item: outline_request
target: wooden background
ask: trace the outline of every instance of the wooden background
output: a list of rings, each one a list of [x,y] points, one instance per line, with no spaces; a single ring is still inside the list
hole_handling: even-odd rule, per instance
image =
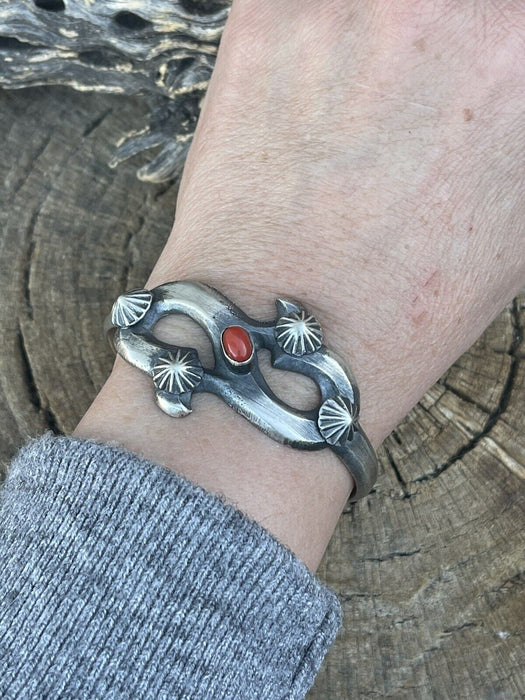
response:
[[[524,593],[525,362],[522,333],[525,317],[525,298],[516,299],[476,343],[428,393],[379,451],[382,467],[375,492],[343,514],[318,575],[339,594],[345,610],[344,629],[328,655],[309,698],[319,700],[378,697],[399,698],[521,698],[525,696]],[[152,185],[137,181],[135,173],[143,156],[112,171],[107,165],[119,137],[146,118],[145,105],[135,98],[76,93],[63,87],[0,93],[3,186],[1,191],[0,276],[3,303],[0,307],[0,457],[3,470],[26,437],[48,430],[71,432],[109,373],[113,358],[102,337],[101,326],[114,298],[129,287],[142,286],[169,232],[174,214],[177,184]]]

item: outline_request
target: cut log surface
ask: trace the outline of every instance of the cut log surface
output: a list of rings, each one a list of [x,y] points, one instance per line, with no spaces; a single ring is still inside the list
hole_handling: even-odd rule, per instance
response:
[[[381,472],[371,496],[345,510],[317,575],[339,594],[345,613],[344,628],[330,652],[308,698],[325,700],[376,697],[401,698],[521,698],[525,696],[525,594],[525,522],[524,501],[525,457],[525,345],[522,339],[525,316],[524,295],[510,304],[477,342],[423,398],[380,448]],[[102,337],[102,322],[115,297],[124,290],[143,285],[172,228],[177,184],[149,185],[136,180],[135,171],[144,155],[111,170],[107,164],[119,136],[146,116],[144,104],[136,98],[76,93],[65,88],[34,89],[0,93],[0,129],[3,136],[3,178],[0,238],[0,274],[3,301],[0,312],[0,458],[4,471],[19,445],[48,429],[70,433],[110,372],[113,356]]]

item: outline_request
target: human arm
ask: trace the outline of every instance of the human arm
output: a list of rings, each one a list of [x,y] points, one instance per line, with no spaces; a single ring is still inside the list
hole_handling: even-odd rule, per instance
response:
[[[348,344],[351,345],[351,351],[346,356],[349,360],[354,368],[362,390],[363,398],[363,421],[367,429],[369,424],[366,419],[366,411],[367,413],[366,404],[366,400],[365,396],[368,391],[365,391],[366,379],[363,373],[363,364],[365,369],[366,369],[368,358],[366,357],[363,358],[365,361],[361,363],[361,367],[357,367],[356,360],[357,359],[354,355],[355,352],[359,353],[360,349],[358,343],[353,342]],[[390,376],[386,376],[386,381],[381,380],[381,376],[385,376],[380,374],[377,380],[378,382],[378,386],[390,387],[392,382],[389,380],[398,380],[392,383],[399,388],[400,381],[412,381],[411,375],[412,373],[412,367],[406,368],[406,365],[403,364],[400,371],[400,375],[401,379],[397,379],[397,375],[391,372]],[[505,133],[508,139],[512,138],[514,140],[517,134],[519,134],[519,130],[516,125],[516,120],[512,121],[512,116],[508,110],[502,110],[502,114],[501,116],[504,120],[504,127],[506,124],[506,128],[499,129],[503,135],[503,143],[505,140]],[[231,288],[229,290],[226,286],[227,280],[231,278],[227,275],[228,269],[224,271],[224,275],[222,279],[217,278],[213,280],[209,279],[226,291],[234,298],[238,300],[242,300],[244,305],[244,299],[239,299],[240,296],[239,291],[235,293],[235,290]],[[214,242],[214,237],[215,231],[211,224],[209,229],[203,229],[208,234],[204,241],[201,243],[200,250],[198,248],[197,252],[202,252],[206,253],[208,249],[209,244]],[[501,226],[502,232],[508,235],[510,230],[515,236],[513,239],[507,238],[505,244],[505,239],[499,239],[493,243],[496,245],[505,247],[506,244],[508,246],[511,240],[516,240],[516,233],[520,231],[515,227],[513,228],[505,226]],[[389,411],[392,410],[392,401],[385,395],[379,392],[376,392],[375,397],[375,403],[377,403],[382,411],[382,409],[385,404]],[[218,464],[209,454],[212,450],[213,444],[210,448],[209,444],[208,447],[209,450],[208,455],[204,450],[199,459],[202,460],[207,460],[207,464],[209,467],[210,471],[216,469]],[[195,274],[195,277],[198,272],[202,278],[206,271],[201,267],[200,269],[196,266],[201,265],[206,261],[200,254],[196,259],[195,265],[196,267],[192,270],[188,268],[188,273]],[[126,408],[124,399],[119,407],[116,403],[115,406],[115,413],[109,410],[105,417],[105,423],[107,424],[108,420],[114,420],[115,416],[122,410]],[[318,315],[323,321],[326,329],[327,325],[324,319],[326,314],[321,313],[323,304],[321,302],[320,298],[318,299],[311,297],[309,300],[311,304],[318,305]],[[358,300],[356,296],[356,304],[352,304],[351,312],[353,316],[353,314],[358,313],[360,314],[359,318],[366,322],[366,315],[364,311],[360,309],[359,305],[357,303]],[[264,303],[267,304],[268,313],[270,313],[271,305],[273,301],[273,289],[270,289],[270,293],[264,292]],[[126,386],[123,384],[121,384],[121,391],[129,391],[129,393],[124,395],[129,403],[129,396],[132,395],[136,400],[139,395],[133,392],[133,387]],[[361,289],[363,284],[363,280],[356,276],[356,283],[358,279],[360,284],[350,287],[344,289],[348,289],[348,294],[354,295],[354,290],[356,287],[360,295],[362,293]],[[479,107],[478,109],[475,104],[470,107],[474,107],[473,112],[473,119],[466,123],[468,127],[468,125],[473,126],[472,122],[479,122]],[[356,33],[365,38],[369,36],[364,30],[363,23],[359,24],[358,21],[356,28]],[[166,275],[165,279],[170,279],[179,274],[177,270],[174,268],[170,270],[166,268]],[[261,258],[263,251],[258,250],[259,258],[257,262],[268,261],[269,270],[271,273],[271,264],[270,256]],[[261,297],[261,305],[258,301],[253,303],[253,313],[258,315],[261,311],[262,305],[262,294]],[[383,292],[384,289],[390,290],[387,284],[389,279],[382,279],[382,285],[377,285],[382,287],[380,297],[384,299],[385,295]],[[369,314],[372,316],[376,315],[376,322],[383,321],[386,315],[378,315],[377,313],[378,309],[377,305],[372,307],[375,314]],[[375,289],[375,282],[374,285],[374,294],[373,296],[371,288],[367,300],[367,305],[371,300],[376,299],[376,305],[377,303],[377,289]],[[494,185],[499,187],[503,183],[507,184],[507,181],[500,176],[494,178]],[[514,148],[514,157],[510,159],[510,165],[515,167],[517,161],[519,161],[519,157],[516,153],[518,148]],[[213,269],[215,270],[217,266],[215,256],[211,255],[207,260],[207,263],[211,267],[213,264]],[[275,178],[268,178],[271,180],[265,190],[265,194],[268,194],[270,191],[270,183],[273,188],[271,192],[273,192],[275,188]],[[357,197],[350,202],[353,206],[356,202],[364,209],[365,207],[365,198],[363,197],[361,202]],[[257,273],[261,269],[261,265],[254,265],[246,272],[250,272],[250,274]],[[514,202],[518,201],[513,192],[513,188],[509,186],[509,191],[508,189],[510,199]],[[492,219],[492,230],[499,230],[500,226],[496,226],[494,216],[494,212],[490,212]],[[202,201],[206,202],[206,199],[209,195],[209,188],[202,190]],[[382,363],[376,357],[374,366],[383,372]],[[380,252],[383,252],[388,259],[384,246],[379,246],[375,257],[379,257]],[[165,428],[170,431],[169,435],[175,428],[174,421],[170,421],[169,428],[167,423]],[[345,313],[337,314],[336,324],[338,322],[339,318],[346,318],[349,306],[345,311]],[[370,346],[367,350],[370,357],[372,360],[374,357],[374,347]],[[223,190],[226,189],[224,185],[224,177],[221,178],[220,186],[221,186],[220,193],[221,197],[223,194]],[[148,383],[144,385],[144,392],[151,392],[151,385]],[[238,114],[232,115],[230,117],[231,122],[230,126],[233,126],[233,122],[238,118]],[[317,530],[313,529],[311,535],[312,540],[316,540],[317,536]],[[416,162],[414,167],[422,167],[421,159],[415,158]],[[507,208],[506,206],[499,210],[503,212],[501,218],[504,219],[503,214],[509,218],[507,215]],[[403,231],[403,227],[399,221],[399,227],[394,228],[396,235],[399,231]],[[382,359],[383,360],[388,362],[389,358],[389,354],[386,350]],[[179,425],[177,425],[177,430],[187,429],[188,424],[187,422],[185,428],[182,423]],[[155,428],[159,428],[156,417],[160,414],[156,413],[154,422],[152,424]],[[231,265],[227,266],[235,272],[242,272],[242,268],[237,268],[237,270]],[[250,188],[250,193],[257,193],[257,189],[253,184]],[[332,211],[334,207],[326,206],[323,208],[323,212],[328,211]],[[253,481],[253,473],[250,473],[251,483],[255,489],[256,481]],[[224,237],[229,230],[230,230],[228,226],[228,231],[226,231],[226,223],[224,224],[223,235]],[[239,427],[242,423],[242,420],[236,416],[235,417],[237,420],[237,424]],[[237,438],[239,438],[239,432],[236,430],[231,433]],[[197,419],[198,413],[196,409],[191,419]],[[143,430],[147,428],[147,422],[143,425],[139,426],[140,430]],[[392,320],[392,328],[389,330],[395,330],[396,326],[395,322],[396,321]],[[293,290],[290,283],[290,288],[283,291],[285,291],[293,294]],[[420,338],[418,343],[416,343],[420,348],[425,346],[423,342],[423,346]],[[492,152],[489,155],[494,158],[501,156]],[[504,202],[498,199],[498,206],[501,207],[503,206]],[[431,135],[432,129],[436,127],[435,121],[432,128],[429,125],[429,131]],[[375,338],[379,337],[380,341],[382,338],[382,334],[378,332]],[[271,136],[275,131],[274,129],[269,129],[269,135]],[[369,386],[371,381],[375,381],[373,375],[368,381]],[[469,35],[469,31],[466,31],[469,27],[463,25],[467,35]],[[354,274],[359,275],[359,270],[357,265],[355,268],[356,273]],[[185,338],[187,338],[190,343],[191,341],[191,335],[186,335]],[[283,289],[280,284],[278,291],[282,294]],[[404,144],[398,143],[398,147],[401,151],[403,145]],[[441,33],[441,39],[445,45],[447,45],[443,38],[443,33]],[[436,31],[436,27],[433,27],[432,32],[432,37]],[[463,149],[461,154],[465,159],[465,149]],[[511,166],[508,171],[511,173],[515,172]],[[113,402],[118,398],[115,394],[112,398]],[[250,435],[252,436],[256,434],[252,428]],[[371,272],[371,282],[375,281],[374,280],[374,276]],[[457,41],[457,33],[458,29],[456,24],[456,34],[454,35]],[[142,449],[142,445],[138,445],[136,449],[140,450]],[[272,240],[277,241],[279,237],[276,235]],[[194,448],[196,444],[199,445],[202,443],[196,442],[192,444]],[[106,469],[101,469],[101,473],[104,474],[106,473]],[[463,160],[463,164],[465,167],[465,171],[470,169],[464,165],[466,164]],[[226,212],[222,214],[222,218],[226,219]],[[428,230],[425,227],[424,231],[425,235],[428,234]],[[215,194],[214,197],[216,201],[219,197],[219,195]],[[480,198],[484,203],[486,195]],[[289,449],[285,454],[291,457]],[[408,121],[413,121],[416,117],[412,114],[412,119]],[[251,246],[247,244],[247,249],[252,250]],[[386,132],[383,136],[384,141],[387,137]],[[465,56],[465,54],[460,54],[458,61],[460,62],[461,55]],[[496,129],[497,124],[494,124],[493,128],[496,132]],[[494,306],[494,300],[491,301],[492,309]],[[399,339],[400,335],[394,337],[394,340]],[[398,352],[402,355],[401,359],[403,359],[404,355],[401,351]],[[250,444],[255,444],[251,440],[253,439],[250,436]],[[419,51],[418,47],[414,47],[414,51]],[[212,215],[214,211],[214,208],[210,207]],[[484,313],[489,313],[488,309],[484,309]],[[244,167],[242,163],[239,163],[239,167]],[[306,295],[308,293],[308,289],[304,289]],[[392,301],[392,309],[396,306]],[[160,433],[164,439],[166,434]],[[460,90],[457,94],[463,96]],[[404,342],[402,348],[406,351]],[[334,329],[337,328],[335,324],[332,324]],[[211,411],[206,414],[209,418]],[[490,289],[494,289],[496,285],[493,280],[494,287]],[[492,24],[488,27],[493,28],[494,24]],[[371,436],[374,432],[369,430]],[[198,436],[202,434],[199,429]],[[485,291],[487,291],[487,285],[485,285]],[[299,294],[296,290],[296,296],[299,296]],[[305,298],[303,294],[301,294],[301,298]],[[401,332],[401,338],[403,341],[403,335]],[[282,450],[281,446],[275,446]],[[320,462],[316,462],[316,465],[320,465]],[[239,195],[236,196],[237,200],[239,200]],[[194,458],[193,462],[199,461]],[[319,485],[319,480],[317,480],[316,484]],[[313,34],[314,30],[312,27],[311,31]],[[398,240],[390,242],[393,244]],[[338,304],[339,303],[340,296],[338,296]],[[393,343],[393,347],[395,350],[395,343]],[[467,342],[466,340],[462,340],[463,343]],[[108,402],[107,407],[109,408],[110,404]],[[356,22],[360,18],[356,17]],[[227,46],[226,42],[222,46]],[[488,137],[488,142],[492,141]],[[517,143],[520,143],[519,139],[517,139]],[[490,192],[490,188],[488,188],[487,192]],[[229,249],[225,247],[227,253]],[[401,326],[401,328],[406,328],[406,326]],[[135,431],[137,426],[133,426]],[[119,437],[116,433],[114,437]],[[487,126],[491,127],[490,122]],[[377,41],[378,45],[380,43],[378,39]],[[366,342],[366,336],[363,341]],[[106,396],[109,397],[109,391]],[[312,561],[312,567],[315,565]],[[492,140],[496,142],[496,138]],[[275,205],[275,201],[271,203]],[[152,407],[156,409],[152,403]],[[245,427],[251,428],[251,426],[247,426]],[[174,449],[177,445],[173,445]],[[225,455],[229,456],[225,451]],[[172,453],[170,456],[168,457],[173,457]],[[416,144],[412,144],[411,147],[412,147]],[[395,165],[395,160],[392,164]],[[483,163],[484,168],[486,163]],[[249,165],[246,165],[247,170]],[[379,171],[378,175],[382,174]],[[388,309],[389,313],[392,310]],[[272,643],[269,640],[268,644]],[[418,38],[416,41],[419,41],[419,36]],[[479,151],[477,151],[478,155],[479,157]],[[508,292],[510,295],[510,288]],[[360,338],[362,336],[355,336]],[[216,170],[217,166],[213,169]],[[336,465],[340,468],[339,464]],[[451,21],[451,27],[453,24]],[[509,36],[509,42],[510,40],[510,34]],[[428,42],[428,36],[427,38],[427,44]],[[261,120],[255,120],[256,122]],[[219,128],[218,131],[222,131]],[[499,140],[497,143],[501,143]],[[385,178],[386,176],[386,170],[385,172]],[[414,210],[412,207],[412,213]],[[485,228],[486,226],[489,224],[485,224]],[[394,260],[396,257],[394,254]],[[469,270],[471,268],[467,266]],[[486,272],[486,266],[484,269]],[[401,293],[401,299],[403,296]],[[439,347],[437,351],[440,351]],[[256,456],[261,453],[257,453]],[[282,462],[285,460],[281,460],[281,464]],[[235,618],[232,616],[232,620]],[[246,659],[242,660],[246,662]],[[417,52],[415,55],[418,56]],[[197,204],[194,205],[196,208]],[[198,238],[195,239],[197,242]],[[396,104],[394,101],[394,106]],[[466,154],[468,157],[468,152]],[[181,209],[179,206],[179,211]],[[440,207],[435,207],[438,209]],[[432,229],[434,227],[429,227]],[[386,242],[388,243],[388,238]],[[397,392],[402,394],[402,392]],[[106,427],[105,425],[101,427]],[[125,425],[121,427],[126,427]],[[118,468],[118,463],[116,465]],[[299,244],[296,245],[299,247]],[[398,408],[401,410],[401,407]],[[268,648],[265,649],[268,651]],[[516,217],[516,221],[518,220]],[[510,267],[512,268],[512,264]],[[304,299],[306,300],[308,297]],[[481,320],[483,321],[483,317]],[[259,467],[261,466],[259,463]],[[284,28],[283,31],[284,34]],[[287,33],[290,34],[290,32]],[[502,149],[505,150],[505,148]],[[487,169],[490,170],[490,168]],[[482,171],[485,172],[485,170]],[[519,237],[518,240],[519,243]],[[480,241],[481,244],[481,238]],[[296,258],[293,259],[296,260]],[[184,272],[184,270],[181,271]],[[508,282],[508,280],[505,281]],[[453,312],[453,306],[452,309]],[[390,318],[390,316],[387,317]],[[377,441],[377,435],[376,438]]]
[[[516,3],[496,3],[477,14],[476,3],[461,4],[413,2],[370,5],[344,2],[320,3],[241,2],[233,6],[180,189],[174,229],[147,285],[192,277],[216,286],[252,316],[272,318],[274,297],[285,294],[300,299],[323,322],[327,344],[352,366],[361,389],[361,422],[376,447],[436,379],[471,344],[525,281],[522,181],[523,125],[520,121],[523,81],[523,12]],[[270,441],[214,397],[198,397],[192,417],[175,423],[156,408],[149,379],[118,359],[113,374],[75,433],[117,441],[222,494],[286,543],[315,571],[352,487],[348,473],[331,452],[310,453],[291,450]],[[164,322],[164,338],[204,348],[194,328],[171,319]],[[295,376],[284,394],[300,402],[312,397]],[[265,368],[277,387],[286,382]]]

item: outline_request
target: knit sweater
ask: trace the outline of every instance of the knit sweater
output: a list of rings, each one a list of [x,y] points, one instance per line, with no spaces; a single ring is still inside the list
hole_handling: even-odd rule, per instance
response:
[[[25,444],[14,459],[2,491],[0,511],[0,698],[17,700],[45,698],[155,700],[168,699],[274,699],[303,698],[311,686],[326,653],[340,628],[342,614],[338,599],[285,545],[235,507],[177,474],[118,446],[48,433]]]

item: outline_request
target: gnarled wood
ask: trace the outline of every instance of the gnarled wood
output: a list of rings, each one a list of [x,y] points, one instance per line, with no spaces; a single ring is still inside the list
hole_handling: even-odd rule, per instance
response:
[[[130,123],[127,131],[116,132],[117,151],[107,157],[112,167],[141,151],[161,149],[151,162],[143,164],[138,173],[139,179],[155,182],[166,181],[180,174],[198,117],[199,105],[213,68],[218,44],[232,0],[136,0],[131,4],[125,0],[19,0],[0,3],[0,86],[18,88],[40,85],[67,85],[78,90],[145,96],[151,114],[145,128]],[[95,121],[85,126],[88,130],[97,125]],[[145,115],[141,115],[141,123],[146,121]]]
[[[310,696],[319,700],[376,697],[425,699],[442,698],[520,698],[525,695],[523,634],[525,614],[524,573],[525,380],[524,295],[508,307],[478,341],[426,395],[380,449],[382,469],[374,493],[344,513],[318,574],[339,593],[345,609],[345,628],[329,654]],[[1,196],[0,261],[3,301],[0,311],[0,456],[4,467],[27,435],[38,435],[48,428],[71,432],[110,371],[112,356],[101,335],[102,322],[115,297],[123,290],[143,284],[171,229],[177,186],[144,185],[136,180],[132,163],[113,170],[107,166],[115,139],[145,117],[145,105],[136,99],[104,95],[82,95],[60,88],[0,94],[0,130],[5,134],[3,151],[4,185]]]

